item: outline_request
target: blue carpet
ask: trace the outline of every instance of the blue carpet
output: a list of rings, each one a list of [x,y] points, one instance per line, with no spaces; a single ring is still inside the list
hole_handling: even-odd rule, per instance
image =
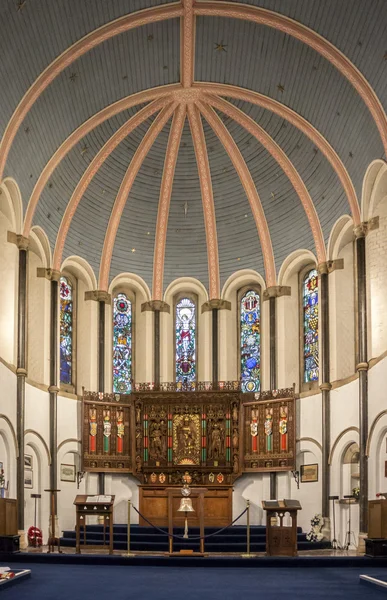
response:
[[[4,600],[30,600],[36,598],[40,600],[177,600],[234,600],[240,598],[251,598],[262,600],[303,600],[336,599],[347,600],[382,599],[384,594],[378,590],[374,590],[359,583],[359,574],[368,574],[377,578],[384,570],[377,568],[324,568],[320,569],[302,568],[285,568],[237,569],[172,567],[167,569],[161,567],[83,566],[31,564],[26,563],[17,567],[32,568],[32,577],[28,581],[4,592]]]

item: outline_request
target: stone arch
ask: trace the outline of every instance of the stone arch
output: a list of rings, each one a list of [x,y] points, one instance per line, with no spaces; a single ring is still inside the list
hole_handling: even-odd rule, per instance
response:
[[[37,502],[37,526],[42,530],[45,541],[48,531],[48,520],[46,521],[46,517],[49,513],[50,501],[49,494],[43,491],[50,487],[49,464],[50,466],[50,453],[47,445],[44,439],[39,433],[29,428],[25,433],[24,443],[25,447],[25,454],[29,454],[33,451],[32,474],[32,488],[25,488],[25,527],[27,529],[34,524],[35,500],[31,497],[31,493],[36,493],[41,494],[41,498]]]
[[[343,261],[342,268],[335,268],[329,276],[330,341],[330,377],[331,381],[344,379],[352,375],[355,371],[355,321],[354,317],[355,307],[355,291],[356,287],[355,276],[355,255],[353,221],[348,215],[343,215],[336,222],[332,229],[328,245],[328,259],[334,261]]]
[[[385,267],[385,258],[387,251],[387,163],[381,160],[372,162],[365,176],[363,186],[363,218],[368,222],[377,217],[378,221],[378,226],[369,230],[366,240],[368,323],[368,352],[369,358],[377,358],[387,350],[387,314],[385,310],[385,299],[387,295],[387,271]]]
[[[300,305],[300,273],[308,266],[317,265],[316,257],[310,250],[300,249],[293,252],[285,259],[280,268],[278,276],[278,286],[285,288],[290,295],[284,295],[277,298],[277,359],[278,387],[287,387],[295,383],[298,390],[300,383],[301,364],[300,349]],[[292,347],[293,351],[289,353],[289,347]]]
[[[378,159],[371,162],[366,172],[363,180],[361,204],[362,210],[361,212],[363,221],[369,221],[375,214],[375,208],[380,200],[380,181],[384,179],[387,172],[387,165],[385,161],[380,159]],[[383,187],[386,194],[387,192],[385,186],[385,179]]]
[[[28,283],[27,284],[28,296],[27,309],[28,313],[27,322],[27,369],[29,379],[40,384],[49,384],[49,348],[50,296],[50,282],[44,277],[38,277],[37,269],[47,269],[51,267],[51,248],[47,237],[42,228],[34,225],[29,237],[30,242],[28,255],[27,270]]]
[[[21,234],[22,230],[23,212],[22,198],[21,197],[20,189],[16,181],[11,176],[4,179],[1,185],[1,195],[5,195],[4,201],[7,205],[6,211],[9,215],[8,219],[12,222],[13,230],[16,234]]]
[[[0,435],[1,441],[4,446],[4,451],[5,453],[3,462],[4,464],[4,470],[5,480],[9,482],[9,497],[16,497],[16,462],[18,454],[18,447],[16,433],[10,420],[6,415],[0,413]]]

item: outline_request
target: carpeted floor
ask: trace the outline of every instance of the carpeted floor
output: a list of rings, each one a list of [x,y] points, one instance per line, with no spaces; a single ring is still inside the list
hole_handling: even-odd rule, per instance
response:
[[[355,568],[351,567],[333,568],[247,568],[243,569],[227,568],[202,568],[172,567],[167,569],[159,567],[60,565],[29,564],[17,565],[18,569],[23,567],[32,569],[32,578],[0,593],[7,600],[106,600],[229,600],[254,598],[260,600],[316,600],[323,599],[358,600],[383,598],[383,592],[369,588],[359,583],[359,574],[366,574],[379,578],[386,570],[379,568]]]

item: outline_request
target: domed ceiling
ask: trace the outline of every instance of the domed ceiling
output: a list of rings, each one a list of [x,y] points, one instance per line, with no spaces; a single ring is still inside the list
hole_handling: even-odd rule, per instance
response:
[[[300,248],[310,249],[321,263],[326,259],[326,244],[333,225],[341,215],[350,214],[355,224],[361,221],[359,205],[363,178],[370,161],[385,157],[387,138],[387,13],[384,0],[252,0],[248,2],[135,0],[2,0],[0,7],[0,129],[0,178],[13,177],[20,187],[25,214],[24,236],[37,224],[49,235],[56,270],[70,254],[84,257],[94,269],[101,289],[107,289],[112,278],[123,271],[137,273],[148,283],[154,299],[161,299],[166,286],[179,275],[197,277],[208,287],[210,298],[219,298],[224,280],[240,268],[252,268],[262,273],[268,286],[275,285],[279,268],[289,253]]]

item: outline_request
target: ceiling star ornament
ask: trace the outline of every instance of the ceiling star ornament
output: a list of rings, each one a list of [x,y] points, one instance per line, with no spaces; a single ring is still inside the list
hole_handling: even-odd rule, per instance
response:
[[[25,5],[27,0],[19,0],[16,6],[17,13],[18,12],[19,12],[23,9]]]
[[[285,87],[281,84],[278,84],[277,87],[278,91],[282,93],[285,91]]]
[[[89,148],[87,144],[84,144],[82,147],[81,152],[82,157],[84,155],[88,152]]]
[[[149,34],[147,37],[148,42],[149,41],[153,41],[154,39],[154,38],[153,34]]]
[[[24,130],[24,132],[28,135],[30,132],[30,128],[27,126]]]
[[[223,44],[223,41],[219,42],[221,43],[214,43],[214,50],[218,52],[227,52],[226,47],[227,49],[227,45]]]
[[[69,77],[69,80],[73,83],[75,83],[76,79],[77,79],[78,75],[76,72],[72,72]]]
[[[353,153],[351,152],[349,152],[349,157],[352,158],[353,158]]]

